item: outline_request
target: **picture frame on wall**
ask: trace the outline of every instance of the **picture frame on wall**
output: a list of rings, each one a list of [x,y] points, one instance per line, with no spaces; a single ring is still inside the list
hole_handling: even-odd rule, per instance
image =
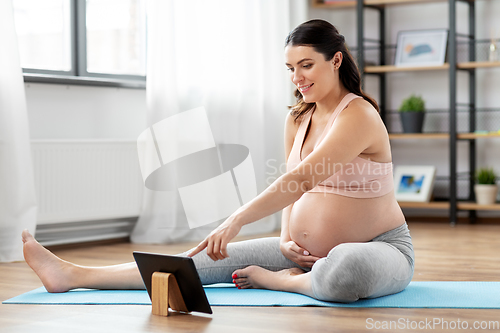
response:
[[[435,66],[443,65],[445,62],[448,38],[448,29],[434,29],[431,30],[400,31],[398,34],[395,61],[395,66],[402,67],[412,67]]]
[[[394,177],[395,195],[397,200],[403,202],[430,202],[431,196],[433,190],[436,172],[436,166],[396,166],[394,172]]]

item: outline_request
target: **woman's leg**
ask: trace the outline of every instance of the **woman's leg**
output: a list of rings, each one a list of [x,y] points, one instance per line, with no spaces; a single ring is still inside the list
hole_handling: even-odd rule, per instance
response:
[[[368,243],[346,243],[338,245],[329,252],[328,256],[317,261],[314,265],[311,272],[311,285],[316,298],[327,301],[352,302],[362,298],[373,298],[396,293],[402,291],[409,283],[413,275],[414,263],[414,254],[411,239],[407,225],[403,225],[378,236]]]
[[[22,234],[24,255],[27,263],[33,269],[49,292],[63,292],[77,288],[104,289],[144,289],[144,285],[141,277],[135,262],[118,265],[99,267],[89,267],[81,266],[62,260],[40,245],[26,229]]]
[[[240,277],[235,281],[242,284],[247,288],[261,288],[301,293],[324,301],[352,302],[362,298],[372,298],[395,293],[403,290],[411,280],[413,273],[413,251],[410,234],[405,224],[379,236],[370,242],[364,243],[347,243],[341,244],[332,249],[328,256],[317,261],[310,272],[301,274],[294,269],[277,272],[271,272],[255,266],[250,267],[234,272]]]
[[[232,243],[229,243],[227,249],[229,257],[215,262],[203,251],[193,257],[193,260],[201,280],[203,284],[224,283],[231,283],[233,280],[233,274],[237,271],[252,265],[258,266],[267,271],[274,272],[292,268],[299,268],[300,266],[283,256],[280,249],[278,237],[268,237]]]
[[[362,298],[373,298],[396,293],[402,291],[409,283],[413,274],[413,268],[406,257],[396,248],[388,243],[382,242],[369,242],[367,243],[343,243],[331,250],[327,257],[319,260],[314,264],[311,273],[311,285],[315,298],[326,301],[347,302],[353,302]]]
[[[24,255],[29,266],[33,269],[49,292],[63,292],[77,288],[104,289],[144,289],[143,282],[135,262],[118,265],[99,267],[92,267],[80,266],[60,259],[37,242],[29,232],[23,231]],[[299,266],[285,257],[281,253],[279,246],[279,238],[271,237],[232,243],[228,244],[228,253],[230,257],[220,261],[215,262],[206,255],[206,250],[193,257],[194,262],[203,284],[208,284],[224,282],[232,282],[233,271],[252,265],[258,265],[270,271],[276,271]],[[179,255],[184,255],[188,252]]]

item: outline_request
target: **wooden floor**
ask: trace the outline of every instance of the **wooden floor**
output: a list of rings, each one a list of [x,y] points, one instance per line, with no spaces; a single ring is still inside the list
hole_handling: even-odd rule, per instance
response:
[[[350,332],[377,331],[372,326],[376,321],[381,325],[390,321],[407,323],[404,329],[390,329],[384,331],[424,331],[410,328],[413,322],[440,320],[457,323],[467,321],[469,328],[476,322],[500,321],[500,310],[452,309],[386,309],[294,307],[213,307],[213,315],[176,315],[166,318],[151,315],[151,306],[122,305],[116,306],[96,305],[8,305],[0,304],[0,333],[37,332],[87,332],[215,332],[219,333],[264,332],[331,332],[335,331]],[[447,224],[409,223],[416,254],[415,281],[500,281],[500,225],[458,225],[452,228]],[[194,243],[165,246],[124,244],[119,244],[70,249],[53,250],[62,258],[84,265],[105,265],[131,261],[133,250],[167,253],[176,253],[189,249]],[[25,263],[0,264],[0,302],[41,286],[40,282]],[[452,329],[447,330],[438,325],[429,331],[457,331]],[[498,328],[484,331],[499,332]]]

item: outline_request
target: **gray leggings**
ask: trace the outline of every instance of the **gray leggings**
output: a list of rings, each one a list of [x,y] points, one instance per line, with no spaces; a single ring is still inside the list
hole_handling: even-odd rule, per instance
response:
[[[194,262],[203,284],[224,283],[232,283],[232,274],[235,270],[244,268],[251,265],[256,265],[272,271],[277,271],[294,267],[298,267],[306,271],[310,271],[313,293],[317,299],[326,301],[345,302],[352,302],[362,298],[373,298],[400,292],[408,285],[412,278],[414,267],[414,254],[410,234],[405,222],[403,225],[384,233],[365,243],[342,243],[333,248],[326,257],[320,259],[313,265],[312,269],[304,268],[283,256],[280,250],[279,237],[262,238],[228,244],[229,258],[215,262],[207,256],[205,251],[193,257]]]

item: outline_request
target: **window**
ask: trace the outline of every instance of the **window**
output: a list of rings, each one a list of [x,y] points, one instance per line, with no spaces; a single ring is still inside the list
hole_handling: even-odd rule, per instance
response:
[[[16,25],[22,66],[25,74],[25,81],[40,82],[93,84],[119,86],[144,87],[146,71],[146,0],[13,0]]]
[[[135,0],[87,0],[86,12],[87,52],[87,71],[93,73],[123,74],[145,76],[146,72],[146,38],[145,5],[143,1]]]
[[[42,1],[32,0],[14,0],[15,15],[15,19],[20,55],[21,64],[23,68],[30,69],[47,70],[67,72],[71,71],[71,41],[70,0],[46,0]]]

